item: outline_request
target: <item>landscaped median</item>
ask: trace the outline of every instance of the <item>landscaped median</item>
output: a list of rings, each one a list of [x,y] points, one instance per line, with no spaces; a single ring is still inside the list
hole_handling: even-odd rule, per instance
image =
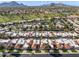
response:
[[[5,53],[9,54],[5,56],[14,57],[12,54],[16,54],[17,56],[17,54],[21,55],[24,54],[32,56],[33,55],[38,55],[36,54],[40,55],[44,55],[45,53],[45,55],[54,54],[79,54],[79,50],[75,49],[76,50],[58,50],[60,49],[54,50],[49,50],[51,51],[45,50],[18,50],[16,49],[12,50],[5,50],[3,53],[3,50],[0,50],[0,57],[2,57]]]
[[[73,50],[51,50],[49,51],[45,50],[41,50],[37,51],[35,50],[29,51],[25,50],[19,51],[21,50],[18,51],[17,49],[15,53],[15,51],[9,51],[9,53],[20,54],[79,54],[79,50],[75,50],[77,49]]]

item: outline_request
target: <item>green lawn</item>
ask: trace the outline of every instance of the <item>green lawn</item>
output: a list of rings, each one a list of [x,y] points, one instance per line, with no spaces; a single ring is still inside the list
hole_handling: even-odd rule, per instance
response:
[[[54,53],[59,53],[59,50],[54,50]]]
[[[50,51],[48,50],[43,50],[47,53]]]
[[[39,50],[35,50],[36,53],[41,53],[41,51]]]
[[[11,50],[10,48],[9,52],[13,52],[12,48]]]
[[[18,53],[22,53],[24,51],[22,50],[18,50],[17,54]]]
[[[28,53],[32,53],[32,49],[28,49],[27,51]]]
[[[70,50],[73,52],[78,52],[75,50]]]
[[[3,52],[2,48],[1,50],[0,48],[0,52]]]
[[[65,49],[63,49],[63,52],[67,52],[67,50]]]

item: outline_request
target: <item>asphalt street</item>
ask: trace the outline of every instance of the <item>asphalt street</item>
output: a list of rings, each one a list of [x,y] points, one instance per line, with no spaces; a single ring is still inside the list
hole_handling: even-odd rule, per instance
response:
[[[36,54],[32,55],[28,54],[12,54],[13,56],[18,57],[79,57],[79,54]]]

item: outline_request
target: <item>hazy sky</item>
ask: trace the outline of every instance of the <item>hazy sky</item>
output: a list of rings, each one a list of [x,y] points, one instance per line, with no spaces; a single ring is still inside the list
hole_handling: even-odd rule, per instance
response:
[[[63,3],[69,5],[75,6],[79,6],[79,1],[17,1],[18,3],[22,3],[26,5],[33,6],[37,6],[45,4],[54,3]],[[1,3],[6,1],[0,1],[0,3]]]

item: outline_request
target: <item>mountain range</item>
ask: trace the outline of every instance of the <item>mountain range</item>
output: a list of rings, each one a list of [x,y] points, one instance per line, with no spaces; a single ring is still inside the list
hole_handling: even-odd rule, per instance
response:
[[[27,6],[22,3],[20,4],[14,1],[10,1],[12,2],[6,2],[0,3],[0,7],[16,7],[23,6]]]
[[[0,7],[21,7],[26,6],[28,5],[24,5],[22,2],[21,4],[16,2],[17,1],[12,1],[10,2],[6,2],[0,3]],[[49,3],[51,4],[41,5],[44,6],[69,6],[62,3]]]

